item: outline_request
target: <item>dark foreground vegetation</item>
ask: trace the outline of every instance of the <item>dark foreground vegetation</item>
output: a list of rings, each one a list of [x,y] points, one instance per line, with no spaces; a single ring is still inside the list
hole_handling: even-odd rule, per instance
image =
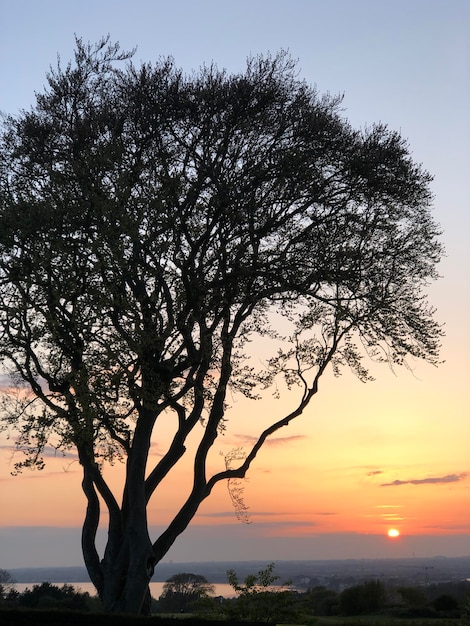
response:
[[[55,611],[35,610],[0,610],[0,623],[4,626],[84,626],[128,626],[145,624],[149,626],[181,626],[182,620],[178,617],[143,617],[126,615],[86,613],[82,612],[59,610]],[[207,624],[207,620],[195,617],[188,617],[184,616],[184,626],[201,626]],[[257,626],[259,622],[243,622],[243,626]],[[210,621],[211,626],[217,626],[217,624],[226,624],[226,622]]]
[[[321,585],[302,592],[291,589],[289,581],[280,585],[277,576],[273,574],[274,564],[270,565],[240,582],[234,570],[228,570],[227,576],[236,596],[231,598],[215,597],[213,588],[202,575],[185,573],[175,575],[168,580],[159,599],[152,599],[152,616],[145,617],[104,613],[99,598],[76,590],[72,585],[66,584],[60,587],[46,582],[18,594],[11,582],[0,587],[0,625],[5,626],[20,626],[33,624],[37,626],[65,626],[79,624],[107,626],[130,625],[144,621],[148,624],[158,626],[180,624],[183,618],[185,626],[228,624],[290,624],[326,626],[349,624],[357,626],[425,625],[442,626],[449,624],[455,626],[470,625],[470,581],[446,582],[420,586],[401,586],[385,585],[381,580],[368,580],[339,591]]]
[[[10,610],[0,611],[0,623],[4,626],[80,626],[84,624],[88,626],[130,626],[144,623],[149,626],[181,626],[181,617],[143,617],[127,615],[115,615],[100,613],[85,613],[77,611],[56,611],[34,610]],[[208,622],[204,619],[184,616],[184,626],[202,626]],[[257,626],[259,622],[243,622],[243,626]],[[211,621],[211,626],[215,626],[227,622]]]
[[[269,624],[273,625],[277,622],[241,622],[214,620],[189,616],[153,616],[149,617],[139,616],[79,612],[75,611],[26,609],[0,609],[0,623],[4,626],[129,626],[137,625],[156,626],[225,626],[229,624],[233,626],[259,626]],[[470,618],[451,618],[439,616],[424,618],[397,618],[393,616],[381,615],[374,615],[355,618],[344,616],[313,618],[307,622],[295,622],[299,624],[322,626],[468,626]],[[280,622],[275,626],[281,626]]]

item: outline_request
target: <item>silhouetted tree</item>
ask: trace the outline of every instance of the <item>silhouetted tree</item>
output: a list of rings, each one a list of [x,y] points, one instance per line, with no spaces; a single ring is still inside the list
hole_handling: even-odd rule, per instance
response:
[[[432,603],[437,612],[453,612],[457,611],[459,607],[459,603],[456,597],[450,594],[441,594]]]
[[[172,576],[164,584],[162,593],[159,599],[159,607],[162,611],[175,612],[185,612],[192,609],[198,602],[214,593],[214,586],[208,583],[207,579],[202,575],[190,573],[180,573]]]
[[[371,613],[375,612],[384,607],[387,597],[386,590],[382,582],[378,580],[372,580],[348,588],[341,592],[340,597],[340,608],[341,612],[347,615],[353,615]]]
[[[239,485],[266,439],[301,414],[315,395],[323,372],[350,367],[364,382],[370,378],[363,356],[401,366],[409,355],[437,363],[441,332],[421,290],[433,279],[441,251],[431,214],[430,176],[413,162],[404,139],[380,124],[363,131],[353,130],[340,113],[340,98],[319,95],[296,76],[295,64],[284,54],[249,59],[245,72],[230,75],[212,65],[186,77],[169,59],[138,67],[121,63],[131,57],[106,39],[93,46],[78,40],[74,63],[50,71],[47,87],[30,110],[4,118],[0,144],[0,359],[16,385],[4,423],[19,430],[18,447],[27,454],[17,467],[42,466],[47,443],[60,450],[76,449],[83,472],[82,488],[88,502],[81,541],[87,570],[107,610],[143,612],[153,571],[219,481],[233,481],[235,506],[243,514]],[[232,415],[226,393],[257,399],[282,376],[291,390],[292,408],[261,426],[255,444],[242,455],[228,454],[225,466],[207,465],[213,445]],[[147,519],[148,502],[185,454],[194,454],[192,484],[182,494],[181,507],[159,537],[150,538]],[[113,492],[102,471],[104,462],[125,459],[125,482],[121,496]],[[162,422],[174,428],[171,440],[155,463],[149,455],[151,443]],[[94,545],[103,504],[109,516],[108,542],[102,559]],[[250,344],[261,336],[274,355],[262,370]]]
[[[15,596],[15,591],[14,589],[15,581],[13,577],[9,571],[4,569],[0,569],[0,603],[2,603],[8,596],[13,597]]]
[[[65,584],[61,587],[52,584],[48,582],[35,585],[30,589],[29,588],[19,595],[18,604],[23,607],[48,609],[55,608],[64,608],[78,610],[88,610],[89,593],[77,591],[72,585]]]
[[[418,587],[398,587],[397,592],[401,597],[408,605],[412,607],[416,607],[425,606],[428,602],[428,598],[425,592],[422,588]]]
[[[314,615],[326,616],[338,614],[339,609],[339,596],[337,592],[331,589],[329,589],[323,586],[319,586],[308,590],[305,595],[304,600],[305,605],[312,611]]]

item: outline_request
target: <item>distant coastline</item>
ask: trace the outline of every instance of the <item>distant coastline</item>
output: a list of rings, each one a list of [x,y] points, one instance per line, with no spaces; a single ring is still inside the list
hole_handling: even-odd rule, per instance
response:
[[[321,585],[338,586],[369,578],[376,578],[410,582],[414,584],[425,584],[453,580],[461,580],[470,578],[470,556],[463,557],[446,557],[391,559],[304,560],[276,561],[274,573],[282,580],[291,580],[296,587],[311,587]],[[227,570],[234,568],[241,579],[266,567],[268,562],[257,560],[235,562],[198,562],[176,563],[172,562],[160,563],[156,568],[152,581],[157,582],[166,580],[176,573],[187,572],[203,574],[211,584],[227,584]],[[77,584],[91,582],[84,566],[68,567],[7,568],[16,582],[34,584],[44,582]]]

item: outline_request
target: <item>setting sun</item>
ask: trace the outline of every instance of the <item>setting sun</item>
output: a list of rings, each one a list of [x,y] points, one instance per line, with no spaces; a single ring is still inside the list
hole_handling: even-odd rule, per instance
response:
[[[396,537],[400,536],[400,532],[396,529],[389,529],[387,533],[388,537],[392,538],[396,538]]]

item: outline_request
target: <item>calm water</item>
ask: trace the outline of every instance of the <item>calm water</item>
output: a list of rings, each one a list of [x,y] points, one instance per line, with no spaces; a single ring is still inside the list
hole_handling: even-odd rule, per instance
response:
[[[96,595],[94,586],[89,582],[76,582],[64,583],[61,582],[57,583],[51,583],[60,587],[64,584],[69,584],[82,592],[87,592],[91,595]],[[232,597],[236,595],[234,592],[232,587],[228,584],[214,584],[215,592],[216,596]],[[150,582],[150,588],[152,597],[158,599],[162,592],[163,588],[164,582]],[[17,583],[14,588],[21,593],[27,588],[32,589],[33,586],[40,583]]]

